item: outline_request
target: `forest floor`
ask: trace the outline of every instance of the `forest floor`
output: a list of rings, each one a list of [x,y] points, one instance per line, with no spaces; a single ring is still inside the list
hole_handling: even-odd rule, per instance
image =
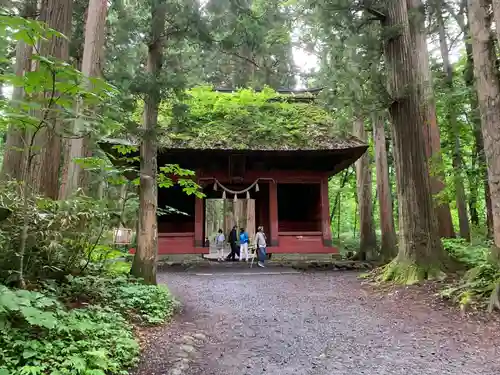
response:
[[[500,373],[500,362],[498,358],[500,320],[494,317],[487,320],[479,315],[465,315],[458,310],[440,302],[425,288],[376,289],[368,285],[363,285],[354,272],[311,272],[303,273],[286,269],[274,270],[270,269],[222,270],[199,274],[195,271],[159,274],[159,280],[167,285],[183,304],[183,310],[171,324],[145,332],[144,353],[134,375],[329,375],[346,374],[389,375],[474,374],[491,375]]]

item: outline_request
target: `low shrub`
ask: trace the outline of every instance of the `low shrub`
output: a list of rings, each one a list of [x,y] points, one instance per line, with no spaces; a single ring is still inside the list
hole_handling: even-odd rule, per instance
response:
[[[22,290],[12,290],[0,285],[0,375],[49,374],[53,375],[72,374],[100,375],[109,374],[125,374],[125,369],[135,364],[139,351],[138,344],[134,339],[131,327],[121,315],[108,308],[97,307],[79,308],[69,310],[57,300],[37,292]]]
[[[339,249],[340,255],[344,258],[348,258],[354,255],[359,249],[360,243],[360,239],[357,237],[353,237],[351,233],[341,233],[338,238],[333,238],[333,244]]]
[[[450,284],[439,293],[443,298],[447,298],[458,304],[463,308],[470,306],[480,308],[485,308],[491,311],[496,308],[500,309],[500,303],[499,299],[500,291],[500,266],[497,261],[491,258],[490,243],[487,242],[471,244],[461,239],[443,239],[443,245],[453,258],[457,260],[465,266],[466,271],[457,281]]]
[[[490,251],[489,248],[491,243],[485,242],[470,243],[461,238],[456,238],[454,239],[442,239],[444,249],[456,260],[463,264],[467,268],[473,268],[482,264],[488,259]]]
[[[167,288],[163,286],[154,286],[142,284],[140,280],[124,276],[111,278],[106,278],[98,276],[88,276],[74,277],[68,276],[66,283],[46,283],[46,289],[50,290],[53,296],[57,296],[69,306],[78,306],[82,304],[86,304],[107,306],[123,314],[134,321],[139,323],[156,324],[163,322],[173,314],[176,303]]]
[[[97,245],[89,249],[87,256],[87,265],[86,269],[87,273],[96,274],[102,274],[113,277],[120,276],[124,276],[130,274],[131,262],[131,254],[125,253],[121,250],[110,246],[102,245]]]

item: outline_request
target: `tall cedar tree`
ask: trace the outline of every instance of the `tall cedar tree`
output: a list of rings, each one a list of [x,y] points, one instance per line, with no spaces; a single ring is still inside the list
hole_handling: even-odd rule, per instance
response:
[[[108,2],[107,0],[90,0],[88,6],[87,17],[85,25],[85,31],[84,46],[82,62],[82,73],[87,77],[100,77],[103,63],[106,19]],[[67,150],[62,173],[62,178],[59,196],[65,200],[79,188],[85,188],[84,172],[74,159],[88,157],[88,152],[90,139],[89,136],[82,134],[85,130],[79,128],[78,121],[75,121],[74,130],[75,136],[66,142]],[[77,113],[82,110],[81,103],[76,103],[77,107]],[[90,81],[86,83],[90,86]]]
[[[417,54],[417,81],[422,93],[421,100],[423,123],[426,157],[431,161],[431,165],[437,166],[437,174],[432,171],[431,180],[431,190],[433,194],[437,194],[444,189],[444,174],[440,171],[442,163],[440,139],[440,134],[437,119],[430,67],[429,66],[429,57],[425,24],[425,13],[423,4],[421,0],[406,0],[409,16],[410,31],[412,44]],[[455,237],[450,208],[448,201],[438,201],[435,208],[438,221],[439,235],[442,237]]]
[[[387,155],[385,129],[384,127],[385,119],[383,115],[376,113],[373,117],[373,135],[375,152],[376,174],[376,178],[377,192],[380,209],[381,248],[381,253],[383,260],[391,260],[397,255],[396,242],[396,236],[394,222],[392,194],[389,182],[389,175]]]
[[[392,37],[386,39],[384,47],[389,93],[392,99],[389,109],[391,120],[397,183],[397,190],[399,207],[399,251],[397,256],[387,267],[382,277],[386,280],[392,280],[402,283],[413,283],[420,280],[440,276],[445,265],[448,261],[439,237],[432,201],[429,169],[426,158],[424,136],[422,130],[424,125],[421,104],[424,99],[419,89],[418,62],[412,43],[407,5],[405,0],[389,1],[383,20],[385,32]]]
[[[23,174],[25,171],[27,154],[25,153],[26,131],[13,126],[8,129],[6,137],[5,151],[3,160],[2,173],[2,179],[11,178],[9,179],[21,180],[24,178]],[[31,70],[31,61],[32,47],[26,44],[23,40],[19,40],[16,46],[16,50],[14,72],[17,76],[21,77]],[[25,1],[21,10],[21,16],[25,18],[34,18],[36,14],[36,0]],[[24,92],[23,87],[14,87],[12,97],[13,106],[17,102],[21,102],[24,96]]]
[[[150,37],[148,48],[147,71],[152,82],[145,97],[145,102],[143,120],[143,133],[140,151],[139,217],[137,239],[137,251],[134,258],[130,274],[144,279],[146,283],[156,284],[156,265],[158,245],[157,236],[157,133],[158,111],[161,100],[161,88],[159,82],[162,64],[164,43],[164,34],[166,18],[166,0],[152,0],[152,13]]]
[[[479,177],[474,173],[469,173],[470,179],[469,206],[471,223],[479,227],[479,213],[477,207],[479,186],[482,182],[484,185],[484,196],[486,208],[486,219],[487,233],[488,237],[492,236],[493,229],[492,207],[488,179],[488,175],[484,150],[484,146],[478,100],[474,79],[474,63],[472,47],[472,42],[470,36],[470,25],[468,13],[467,0],[461,0],[460,9],[457,13],[446,1],[442,3],[446,8],[447,12],[454,17],[462,32],[466,53],[466,64],[464,72],[464,81],[469,90],[469,101],[471,109],[471,113],[470,117],[474,127],[473,132],[475,143],[472,155],[472,170],[478,169]],[[467,21],[463,15],[467,14]]]
[[[367,152],[356,161],[357,194],[360,220],[360,248],[357,256],[362,260],[373,259],[376,246],[376,237],[373,219],[372,186],[372,177],[369,152]],[[360,118],[354,119],[354,135],[363,141],[367,141],[367,135],[364,126],[364,121]]]
[[[495,61],[496,57],[492,35],[490,31],[491,23],[489,12],[491,4],[486,0],[468,0],[468,8],[474,65],[474,71],[480,111],[485,154],[488,170],[488,180],[491,196],[493,224],[493,237],[496,250],[495,255],[499,256],[500,240],[500,118],[500,86]]]
[[[457,119],[457,109],[453,94],[453,76],[454,78],[453,67],[449,58],[449,52],[445,24],[443,14],[442,4],[443,0],[438,0],[438,4],[436,4],[435,11],[438,27],[440,48],[445,76],[446,88],[448,92],[448,97],[451,103],[446,110],[446,117],[450,130],[448,131],[450,144],[453,145],[452,152],[452,162],[454,170],[454,181],[456,196],[456,200],[459,222],[459,230],[460,236],[470,242],[470,230],[467,210],[465,190],[462,177],[462,173],[463,169],[460,142],[460,137]]]
[[[59,191],[59,175],[61,163],[61,136],[62,126],[61,122],[57,117],[57,112],[53,111],[48,113],[44,126],[36,133],[34,142],[36,155],[33,159],[31,170],[31,181],[35,191],[49,198],[57,199]],[[71,33],[72,9],[72,1],[68,0],[42,0],[39,19],[51,28],[56,30],[69,38]],[[61,60],[69,60],[69,44],[68,39],[60,37],[54,37],[49,40],[41,43],[40,52],[41,56],[51,56]],[[42,110],[40,115],[44,116],[44,111]],[[27,135],[28,139],[34,135]]]

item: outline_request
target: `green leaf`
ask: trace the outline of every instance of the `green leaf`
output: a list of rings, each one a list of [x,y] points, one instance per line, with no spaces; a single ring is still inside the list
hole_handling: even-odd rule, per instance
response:
[[[23,351],[23,358],[26,359],[31,358],[37,355],[38,353],[34,350],[28,348]]]
[[[26,320],[26,321],[32,325],[43,327],[50,329],[54,328],[57,322],[57,320],[52,312],[45,312],[37,308],[28,306],[24,306],[19,309]]]

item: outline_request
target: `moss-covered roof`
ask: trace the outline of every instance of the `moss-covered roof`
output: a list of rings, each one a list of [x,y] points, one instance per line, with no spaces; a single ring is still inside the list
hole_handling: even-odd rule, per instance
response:
[[[310,150],[343,150],[367,146],[362,142],[351,135],[338,131],[330,114],[320,107],[311,103],[282,101],[276,99],[283,95],[267,88],[259,92],[248,90],[226,93],[216,92],[209,88],[202,87],[188,91],[185,100],[181,103],[166,103],[160,108],[159,123],[161,134],[158,147],[165,149],[197,149],[283,151]]]

